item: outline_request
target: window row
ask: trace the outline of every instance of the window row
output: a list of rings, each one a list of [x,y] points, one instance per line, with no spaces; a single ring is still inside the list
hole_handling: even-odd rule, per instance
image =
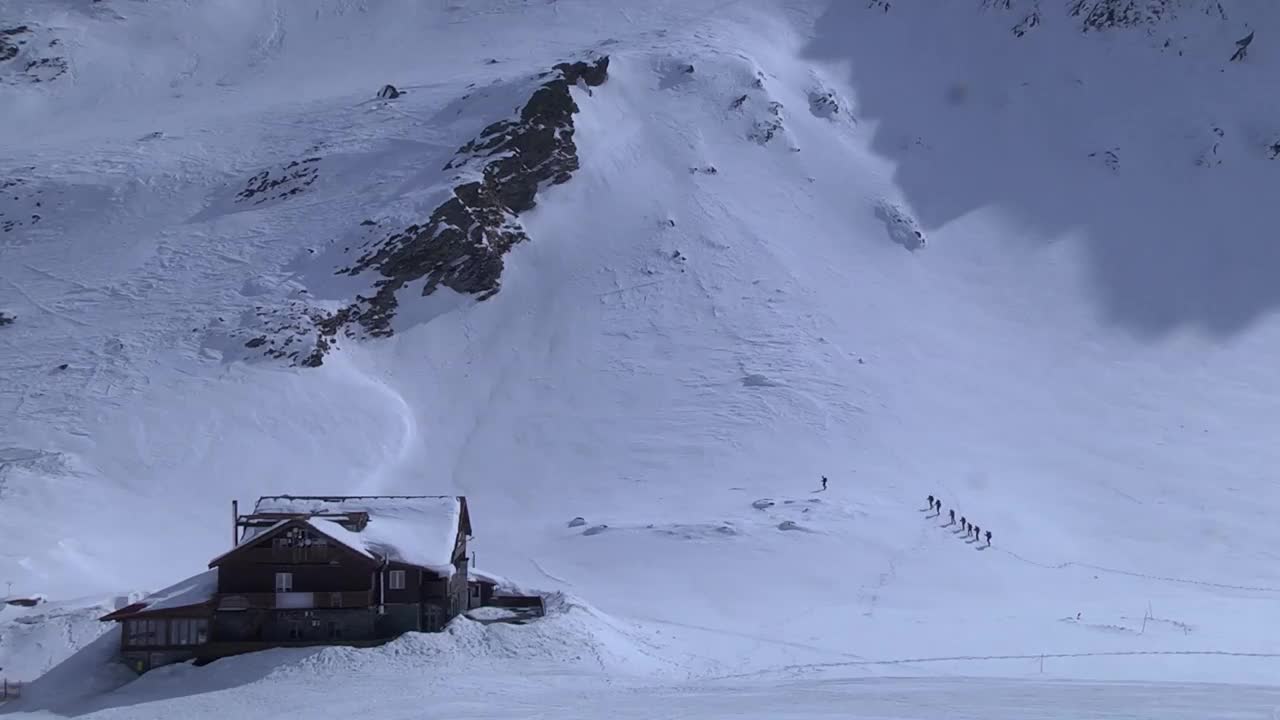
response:
[[[289,593],[294,591],[294,580],[293,573],[289,572],[276,572],[274,576],[274,584],[275,592],[280,593]],[[402,570],[391,570],[388,574],[388,586],[390,590],[402,590],[406,589],[406,571]]]
[[[173,619],[144,619],[126,620],[124,624],[125,644],[132,646],[164,646],[205,644],[208,640],[208,620],[201,618],[175,618]]]

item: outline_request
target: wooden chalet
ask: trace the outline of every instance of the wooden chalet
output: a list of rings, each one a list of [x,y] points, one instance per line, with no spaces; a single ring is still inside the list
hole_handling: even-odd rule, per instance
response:
[[[467,542],[473,532],[465,497],[395,496],[274,496],[259,498],[252,513],[241,515],[233,502],[235,546],[209,563],[209,571],[100,618],[122,623],[122,657],[139,673],[160,665],[192,659],[199,661],[272,647],[329,644],[374,645],[411,631],[437,631],[493,590],[468,583]]]

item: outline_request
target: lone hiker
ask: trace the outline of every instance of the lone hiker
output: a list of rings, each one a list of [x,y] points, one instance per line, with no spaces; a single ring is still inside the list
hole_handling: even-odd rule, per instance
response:
[[[985,534],[986,541],[986,545],[989,546],[991,545],[991,541],[992,535],[991,531],[987,530]]]
[[[827,490],[828,480],[827,476],[822,476],[821,479],[822,489],[823,491]]]

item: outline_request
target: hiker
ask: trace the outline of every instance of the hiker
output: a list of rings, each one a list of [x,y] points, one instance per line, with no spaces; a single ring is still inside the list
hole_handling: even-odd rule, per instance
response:
[[[989,546],[991,545],[991,541],[992,535],[991,531],[987,530],[985,534],[986,541],[986,545]]]
[[[822,490],[825,491],[827,490],[828,480],[827,476],[822,476],[821,478]]]
[[[931,511],[934,507],[935,500],[934,496],[930,495],[927,497],[928,502],[928,506]]]
[[[950,523],[953,524],[955,523],[955,513],[954,509],[953,509],[949,511],[949,515]]]
[[[968,526],[969,524],[966,518],[962,515],[960,523],[961,527],[965,529],[966,535],[968,532]]]
[[[942,504],[940,500],[938,500],[936,505],[937,509],[937,515],[940,516],[941,514],[942,508]]]
[[[980,534],[980,530],[979,526],[974,525],[974,539],[976,540],[978,539]]]

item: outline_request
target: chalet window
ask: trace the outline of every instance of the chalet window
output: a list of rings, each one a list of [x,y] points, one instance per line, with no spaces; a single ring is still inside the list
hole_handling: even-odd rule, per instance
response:
[[[169,645],[195,645],[207,642],[207,619],[181,618],[169,621]]]
[[[406,585],[406,572],[403,570],[390,570],[389,584],[390,590],[404,590]]]
[[[124,631],[126,638],[126,644],[135,646],[144,644],[145,632],[145,620],[127,620],[124,627]]]
[[[171,644],[178,645],[186,645],[191,644],[189,632],[189,620],[185,619],[175,619],[170,621],[170,626]]]
[[[277,572],[275,575],[275,590],[279,593],[292,592],[293,588],[293,574],[288,572]]]
[[[140,619],[127,621],[125,629],[127,636],[127,644],[135,646],[165,645],[165,624],[164,620]]]

